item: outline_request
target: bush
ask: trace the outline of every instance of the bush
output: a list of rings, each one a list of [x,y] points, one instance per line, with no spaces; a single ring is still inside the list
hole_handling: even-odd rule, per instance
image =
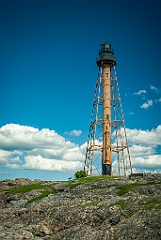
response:
[[[81,178],[87,177],[87,173],[83,170],[79,170],[81,171],[77,171],[74,175],[76,179]]]

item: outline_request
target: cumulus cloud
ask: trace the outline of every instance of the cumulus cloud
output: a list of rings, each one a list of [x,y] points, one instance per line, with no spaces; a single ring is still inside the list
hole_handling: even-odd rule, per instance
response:
[[[81,147],[74,143],[65,140],[65,138],[61,136],[53,130],[48,129],[44,129],[40,130],[36,128],[26,126],[22,126],[17,124],[7,124],[0,129],[0,164],[11,168],[30,169],[48,170],[63,171],[74,171],[83,166],[84,157],[85,151],[85,147]]]
[[[75,136],[80,136],[82,134],[82,130],[71,130],[73,131],[65,132],[66,135]]]
[[[15,150],[11,151],[6,151],[0,148],[0,165],[3,164],[4,164],[9,161],[10,162],[21,162],[20,157],[22,154],[22,152],[20,151]]]
[[[151,84],[150,89],[156,92],[157,93],[158,93],[158,89],[154,86],[153,87]]]
[[[159,127],[150,130],[132,129],[127,128],[126,131],[130,148],[130,153],[132,164],[133,172],[161,172],[161,157],[160,153],[161,145],[161,125],[157,126]],[[117,166],[117,161],[113,162],[113,166]]]
[[[137,145],[135,144],[130,147],[130,152],[133,158],[146,157],[147,157],[151,155],[155,154],[155,149],[153,147],[149,146],[144,146],[139,144]]]
[[[85,158],[86,142],[80,146],[67,140],[61,136],[53,130],[47,129],[42,129],[40,130],[36,128],[14,124],[9,124],[0,128],[0,165],[10,168],[15,169],[30,169],[43,170],[65,172],[74,172],[78,170],[83,168]],[[152,169],[155,171],[161,168],[161,155],[157,154],[157,149],[161,147],[161,124],[157,128],[149,130],[130,129],[126,129],[130,147],[130,150],[133,168],[145,170]],[[99,141],[97,145],[101,144]]]
[[[146,109],[150,107],[151,106],[153,106],[153,100],[148,100],[147,102],[142,104],[140,107],[141,108]]]
[[[149,130],[127,129],[126,129],[129,140],[132,144],[136,144],[135,143],[142,145],[152,146],[156,146],[161,145],[161,126],[160,124],[157,128]]]
[[[74,171],[82,167],[82,165],[81,161],[77,161],[74,159],[73,161],[59,160],[59,161],[57,160],[43,157],[40,155],[36,156],[27,156],[25,159],[25,164],[20,168],[27,169],[33,169],[46,170],[50,170],[66,172],[70,170],[70,171]]]
[[[155,171],[160,169],[161,171],[161,155],[157,154],[156,148],[161,147],[161,126],[160,124],[157,128],[149,130],[128,129],[127,130],[127,134],[130,145],[130,150],[133,168],[138,169],[144,171],[144,172],[149,170],[147,169],[153,170]]]
[[[147,158],[143,157],[133,158],[133,167],[138,167],[139,165],[139,168],[146,169],[153,169],[160,168],[161,166],[161,155],[159,155],[155,154],[157,155],[152,155],[145,157]]]
[[[138,92],[134,92],[135,95],[139,95],[146,94],[148,92],[145,90],[139,90]]]

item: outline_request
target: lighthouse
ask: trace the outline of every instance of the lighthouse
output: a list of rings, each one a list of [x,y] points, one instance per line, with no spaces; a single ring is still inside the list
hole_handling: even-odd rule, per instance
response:
[[[132,166],[125,125],[120,94],[116,72],[116,59],[111,44],[106,41],[101,45],[99,52],[99,57],[95,60],[98,67],[98,78],[96,81],[96,87],[94,95],[94,101],[92,107],[92,113],[91,117],[86,151],[86,155],[84,167],[85,171],[90,175],[97,172],[101,175],[105,175],[109,176],[114,175],[127,175],[127,172],[132,173]]]

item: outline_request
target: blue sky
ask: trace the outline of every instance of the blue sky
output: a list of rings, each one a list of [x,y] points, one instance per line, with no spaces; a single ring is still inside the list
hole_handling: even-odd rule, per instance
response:
[[[0,179],[21,177],[38,178],[48,180],[67,179],[78,169],[82,168],[84,159],[85,145],[87,138],[94,95],[95,83],[98,73],[98,68],[95,62],[101,44],[106,40],[112,44],[117,60],[117,73],[128,136],[131,147],[131,153],[134,169],[138,171],[161,171],[161,84],[160,61],[161,51],[161,2],[157,0],[152,1],[146,0],[117,0],[113,1],[103,0],[62,0],[58,1],[52,0],[14,0],[0,0],[0,101]]]

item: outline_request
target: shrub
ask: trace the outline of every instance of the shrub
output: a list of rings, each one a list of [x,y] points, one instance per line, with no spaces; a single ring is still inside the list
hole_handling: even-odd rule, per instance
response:
[[[79,170],[81,171],[77,171],[74,175],[76,179],[81,178],[87,177],[87,173],[83,170]]]

